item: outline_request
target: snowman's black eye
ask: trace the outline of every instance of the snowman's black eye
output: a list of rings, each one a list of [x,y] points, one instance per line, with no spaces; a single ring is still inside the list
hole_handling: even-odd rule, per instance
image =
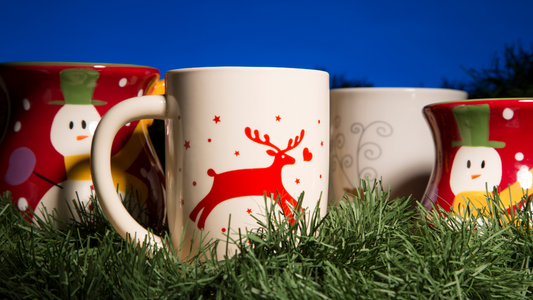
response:
[[[75,124],[71,121],[69,124],[69,128],[72,129],[73,129],[74,125]]]
[[[84,130],[86,127],[86,122],[83,120],[82,119],[81,125]]]
[[[469,159],[467,162],[467,168],[470,168],[471,166],[471,162]]]
[[[485,166],[485,161],[483,160],[481,164],[481,165],[482,170]]]

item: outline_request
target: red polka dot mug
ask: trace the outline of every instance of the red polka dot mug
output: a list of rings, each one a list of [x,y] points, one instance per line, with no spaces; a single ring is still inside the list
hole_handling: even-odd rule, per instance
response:
[[[148,236],[147,230],[136,223],[122,206],[112,184],[109,163],[111,143],[117,130],[124,124],[140,118],[164,119],[166,123],[166,182],[167,216],[174,249],[183,249],[182,256],[198,246],[199,233],[202,229],[207,240],[213,238],[225,241],[228,234],[231,239],[238,239],[238,232],[259,227],[255,218],[264,219],[265,205],[264,195],[268,196],[268,203],[284,213],[289,223],[293,220],[298,197],[305,191],[302,207],[313,211],[320,202],[320,213],[325,214],[327,204],[329,153],[329,75],[324,71],[280,68],[230,67],[216,67],[174,70],[166,73],[166,96],[148,96],[129,99],[112,108],[102,119],[95,132],[92,155],[92,169],[95,176],[95,189],[104,212],[118,232],[125,238],[130,235],[141,242]],[[220,243],[217,253],[221,259],[226,252],[226,243]],[[160,237],[150,236],[153,243],[161,243]],[[228,245],[231,254],[236,249],[235,245]],[[273,199],[280,199],[276,206]],[[179,246],[182,239],[186,244]]]
[[[424,112],[432,130],[436,148],[436,162],[422,202],[429,208],[438,205],[448,211],[453,210],[463,215],[468,207],[475,215],[478,211],[473,209],[488,210],[492,204],[487,201],[487,196],[494,197],[493,192],[495,188],[498,192],[504,208],[521,208],[524,203],[523,196],[533,194],[533,149],[529,143],[532,125],[533,99],[476,99],[472,100],[439,103],[426,106]]]
[[[89,198],[93,193],[92,175],[89,162],[91,142],[95,129],[102,116],[112,107],[123,100],[134,96],[147,94],[153,87],[159,77],[159,71],[153,68],[133,65],[78,63],[38,62],[0,63],[0,180],[0,192],[11,191],[14,203],[22,213],[31,208],[37,212],[43,211],[43,206],[50,213],[67,221],[72,217],[78,219],[77,214],[71,215],[75,210],[72,201],[77,199],[88,209],[92,209]],[[113,171],[112,183],[124,197],[128,190],[136,193],[141,204],[146,206],[149,218],[155,222],[162,218],[164,208],[162,171],[146,131],[151,120],[131,121],[121,127],[113,143],[111,152]]]

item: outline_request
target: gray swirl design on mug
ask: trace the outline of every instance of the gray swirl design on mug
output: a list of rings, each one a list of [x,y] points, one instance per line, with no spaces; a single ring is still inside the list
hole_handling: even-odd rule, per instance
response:
[[[382,150],[380,146],[376,143],[372,142],[368,142],[361,145],[358,149],[358,156],[361,151],[364,155],[364,157],[370,160],[374,160],[378,159],[381,155],[382,154]]]
[[[336,135],[334,142],[335,142],[335,146],[339,149],[342,149],[345,143],[345,138],[343,134],[341,133],[340,133]]]
[[[350,131],[355,135],[359,135],[357,142],[357,149],[355,154],[356,160],[358,181],[367,177],[371,180],[376,178],[378,174],[376,169],[370,166],[361,169],[360,162],[361,156],[368,160],[377,160],[382,154],[382,149],[380,145],[373,141],[367,142],[363,142],[364,135],[375,128],[376,134],[382,137],[388,137],[392,135],[393,129],[391,125],[384,121],[375,121],[365,126],[357,121],[350,126]],[[351,154],[344,155],[340,159],[337,151],[342,149],[345,145],[346,139],[344,134],[340,133],[335,136],[334,144],[332,142],[332,161],[336,160],[345,178],[346,178],[352,189],[355,188],[347,173],[346,168],[352,167],[354,160]],[[341,119],[338,115],[334,120],[333,126],[336,130],[340,125]],[[331,171],[336,171],[337,165],[332,163]]]
[[[336,116],[333,121],[332,124],[334,128],[338,128],[340,125],[341,120],[340,116]]]
[[[335,161],[337,162],[344,176],[349,183],[350,181],[349,177],[344,168],[348,168],[352,166],[354,160],[352,156],[349,154],[344,155],[340,158],[337,152],[338,150],[344,147],[346,139],[343,133],[338,133],[334,138],[334,139],[330,144],[331,161],[330,168],[330,172],[336,172],[337,168],[337,164],[332,162]],[[336,130],[340,126],[341,118],[338,116],[334,118],[332,125]]]
[[[345,141],[345,137],[342,133],[338,133],[334,139],[334,143],[332,143],[332,147],[334,145],[332,153],[333,153],[332,158],[336,160],[338,163],[342,171],[347,179],[349,178],[345,172],[345,168],[348,168],[352,166],[354,161],[353,157],[349,154],[343,155],[340,159],[337,153],[336,149],[341,149],[344,147]],[[331,170],[332,172],[336,171],[336,164],[332,164],[331,166]]]
[[[377,176],[377,172],[374,168],[368,167],[366,168],[365,168],[360,171],[359,178],[364,178],[368,177],[370,179],[375,179]]]
[[[363,138],[366,133],[373,128],[375,128],[375,132],[382,137],[387,137],[392,135],[393,131],[392,126],[388,123],[384,121],[374,121],[366,126],[366,127],[362,124],[357,122],[352,124],[350,129],[352,133],[356,134],[360,133],[357,145],[357,152],[356,152],[358,179],[359,181],[367,177],[372,180],[377,178],[377,170],[371,167],[367,167],[361,170],[360,164],[360,159],[362,154],[365,158],[369,160],[377,160],[382,154],[382,149],[378,143],[374,142],[367,142],[363,143]]]

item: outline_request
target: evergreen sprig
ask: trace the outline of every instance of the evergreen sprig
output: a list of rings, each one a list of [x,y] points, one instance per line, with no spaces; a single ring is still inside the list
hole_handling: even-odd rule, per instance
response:
[[[524,48],[520,40],[513,44],[505,45],[502,54],[496,53],[491,60],[489,67],[479,69],[462,67],[463,71],[469,76],[469,80],[462,82],[454,81],[442,78],[441,88],[449,88],[463,90],[467,91],[470,99],[493,98],[533,97],[533,42],[530,46],[529,50]]]
[[[428,299],[452,298],[465,299],[504,298],[528,298],[533,284],[532,263],[531,197],[525,197],[525,203],[519,211],[502,207],[497,194],[489,199],[490,209],[473,213],[468,211],[461,215],[436,208],[430,211],[420,205],[413,210],[414,198],[389,199],[389,195],[379,184],[362,181],[362,187],[354,197],[330,208],[326,216],[320,216],[318,210],[302,212],[297,206],[294,210],[295,222],[288,222],[272,201],[265,197],[265,218],[256,218],[259,228],[228,237],[229,241],[238,245],[240,251],[221,260],[212,258],[218,242],[214,240],[183,261],[166,248],[152,249],[146,244],[136,244],[123,240],[114,230],[98,208],[87,212],[81,206],[76,209],[82,216],[79,222],[66,222],[50,218],[29,220],[28,215],[22,215],[11,202],[9,192],[0,197],[0,293],[2,298],[99,299]]]

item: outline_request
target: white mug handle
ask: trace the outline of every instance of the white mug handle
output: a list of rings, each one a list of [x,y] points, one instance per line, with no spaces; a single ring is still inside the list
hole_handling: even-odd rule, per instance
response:
[[[162,242],[160,237],[148,232],[145,228],[138,224],[125,208],[114,187],[111,171],[111,149],[114,138],[119,129],[124,125],[132,121],[143,119],[166,119],[166,95],[152,95],[131,98],[123,101],[112,107],[101,119],[95,131],[91,148],[91,171],[93,183],[99,204],[108,220],[118,233],[126,240],[129,234],[133,240],[136,240],[141,243],[146,240],[151,244],[161,246]]]

